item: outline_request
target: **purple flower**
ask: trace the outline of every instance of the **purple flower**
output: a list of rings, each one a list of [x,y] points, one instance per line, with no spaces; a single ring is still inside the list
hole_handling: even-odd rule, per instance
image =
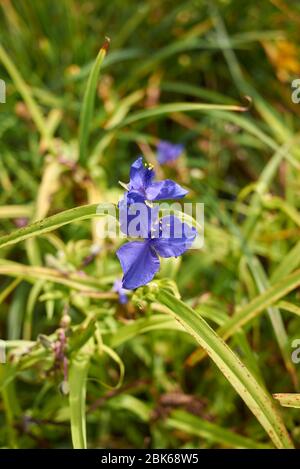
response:
[[[130,193],[125,193],[124,197],[119,203],[119,219],[121,231],[128,236],[132,237],[147,238],[152,226],[153,226],[158,217],[159,207],[156,203],[155,207],[151,207],[142,200],[135,201],[131,196]]]
[[[196,236],[196,229],[182,222],[177,218],[172,215],[162,218],[160,222],[155,224],[153,228],[146,238],[142,241],[135,241],[129,242],[120,247],[116,253],[120,261],[124,275],[122,281],[122,287],[128,289],[134,289],[146,284],[151,281],[158,270],[160,266],[159,256],[164,258],[180,256],[191,246]]]
[[[119,297],[119,303],[122,304],[126,304],[128,301],[128,290],[124,288],[123,288],[121,279],[116,279],[113,286],[113,291],[118,293]]]
[[[196,229],[182,222],[172,215],[164,217],[157,223],[159,207],[148,202],[157,201],[167,199],[178,199],[183,197],[187,194],[186,190],[172,180],[154,181],[154,171],[150,165],[144,167],[142,157],[140,157],[131,165],[130,176],[130,181],[127,187],[127,192],[119,203],[119,215],[121,231],[127,235],[141,238],[144,240],[128,242],[117,250],[117,254],[123,270],[122,288],[131,290],[146,284],[153,279],[160,266],[159,257],[176,257],[183,254],[192,244],[196,236]]]
[[[157,157],[159,164],[163,164],[175,161],[183,152],[184,150],[184,145],[180,144],[174,144],[170,142],[166,141],[160,141],[158,145],[157,146]]]
[[[130,181],[128,187],[128,198],[130,202],[142,202],[146,200],[150,201],[154,201],[170,199],[179,199],[185,196],[189,192],[170,179],[159,181],[153,181],[155,174],[153,169],[150,165],[144,166],[142,157],[139,157],[132,165],[130,171]]]

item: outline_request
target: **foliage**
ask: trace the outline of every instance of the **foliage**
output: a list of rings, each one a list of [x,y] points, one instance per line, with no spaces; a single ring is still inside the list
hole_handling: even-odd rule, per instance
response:
[[[299,338],[300,233],[299,200],[299,107],[291,101],[291,81],[300,75],[299,49],[296,43],[300,19],[300,7],[284,1],[253,2],[188,0],[131,2],[127,1],[63,0],[56,2],[32,0],[5,0],[0,5],[0,78],[6,81],[7,98],[0,111],[0,337],[5,340],[7,362],[0,365],[0,446],[15,448],[65,447],[212,448],[287,448],[299,445],[299,365],[292,362],[293,341]],[[205,247],[189,251],[179,258],[160,259],[161,269],[152,282],[128,294],[128,302],[120,304],[113,284],[123,275],[116,253],[125,240],[97,237],[108,203],[116,204],[124,191],[118,181],[128,182],[129,167],[140,153],[154,167],[159,179],[170,178],[189,190],[188,201],[205,203]],[[162,140],[184,146],[184,152],[168,165],[159,165],[156,152]]]

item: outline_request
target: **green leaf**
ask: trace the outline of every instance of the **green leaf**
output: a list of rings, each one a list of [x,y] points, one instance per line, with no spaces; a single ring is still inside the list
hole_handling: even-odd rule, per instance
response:
[[[156,292],[156,297],[158,301],[169,308],[170,315],[176,319],[194,338],[205,350],[246,404],[256,417],[270,437],[277,448],[292,448],[293,446],[284,424],[275,407],[270,396],[258,383],[249,371],[245,366],[227,345],[203,319],[192,309],[166,291],[162,290]]]
[[[75,273],[66,274],[57,270],[44,267],[29,266],[7,261],[0,260],[0,275],[23,278],[23,279],[32,283],[35,283],[36,279],[41,279],[45,280],[79,290],[88,294],[96,293],[103,284],[100,280],[88,276],[82,277]]]
[[[282,259],[280,263],[276,268],[272,274],[271,277],[271,282],[272,284],[279,281],[280,279],[289,274],[300,265],[300,240]]]
[[[244,325],[248,324],[261,314],[265,310],[270,306],[276,303],[280,299],[296,288],[300,285],[300,270],[297,271],[284,278],[284,279],[268,288],[262,293],[256,297],[249,303],[245,306],[241,307],[224,325],[217,330],[218,334],[225,340],[229,338]],[[192,366],[199,362],[205,355],[204,350],[197,350],[189,357],[188,364]],[[198,309],[201,315],[201,308],[199,305]]]
[[[252,300],[249,304],[242,308],[234,315],[227,322],[224,326],[220,328],[218,332],[224,339],[228,339],[238,329],[251,321],[266,309],[291,291],[298,287],[300,284],[300,270],[298,270],[292,274],[291,274],[269,288]]]
[[[151,410],[150,406],[146,404],[141,400],[135,397],[128,394],[122,394],[115,397],[110,401],[110,407],[114,409],[123,409],[131,412],[144,422],[149,422],[151,418]]]
[[[87,449],[86,424],[86,413],[85,409],[86,391],[86,385],[91,356],[93,349],[91,340],[72,358],[69,371],[69,401],[70,409],[71,429],[72,441],[74,449]]]
[[[32,207],[29,205],[6,205],[8,206],[4,206],[0,207],[0,218],[6,219],[7,218],[29,217],[32,215],[32,211],[33,211]]]
[[[300,408],[300,394],[294,393],[276,393],[278,394],[273,394],[273,397],[277,400],[278,400],[281,406],[286,407]]]
[[[148,317],[142,318],[136,320],[130,324],[121,327],[116,331],[112,335],[109,340],[110,346],[115,348],[121,345],[130,340],[136,336],[150,331],[159,330],[185,330],[177,322],[170,318],[165,314],[156,314]]]
[[[0,238],[0,248],[15,244],[26,239],[52,231],[60,227],[75,221],[84,220],[103,215],[112,209],[112,204],[91,204],[89,205],[85,205],[61,212],[57,214],[36,222],[13,232]]]
[[[7,53],[0,43],[0,60],[10,75],[17,89],[24,100],[27,106],[33,120],[42,137],[45,139],[48,139],[48,131],[45,119],[40,108],[39,107],[32,96],[30,87],[26,83],[23,78],[20,74],[18,69],[7,54]]]
[[[298,210],[287,202],[279,197],[267,195],[263,200],[264,207],[270,209],[278,209],[282,211],[284,213],[299,227],[300,227],[300,216]]]
[[[184,411],[180,410],[176,410],[171,413],[171,415],[166,422],[167,427],[179,430],[191,435],[194,435],[213,443],[220,443],[228,447],[240,449],[248,448],[249,449],[263,449],[272,448],[269,445],[257,442],[244,436],[239,435],[234,432],[221,427],[215,424]]]
[[[296,389],[298,388],[298,379],[296,371],[294,366],[290,359],[289,347],[289,343],[288,338],[282,318],[280,310],[277,307],[273,306],[267,308],[267,312],[272,325],[275,336],[282,355],[285,366],[287,370],[291,377],[293,383]],[[265,292],[269,286],[269,282],[266,274],[258,258],[254,257],[248,259],[248,263],[256,284],[258,291],[261,293]]]
[[[142,120],[155,118],[163,116],[169,114],[180,112],[201,112],[224,111],[232,111],[241,112],[246,111],[246,108],[236,105],[213,104],[203,103],[199,103],[177,102],[178,103],[163,104],[153,108],[141,111],[136,112],[130,115],[121,122],[112,128],[121,128],[128,125]]]
[[[300,316],[300,307],[292,303],[285,301],[280,301],[276,306],[281,309],[285,310],[294,314],[298,316]]]

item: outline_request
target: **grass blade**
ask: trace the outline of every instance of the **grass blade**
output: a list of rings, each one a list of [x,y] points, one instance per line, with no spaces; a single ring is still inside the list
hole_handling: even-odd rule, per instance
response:
[[[269,395],[257,382],[246,367],[225,343],[206,322],[191,309],[180,300],[176,298],[170,293],[164,290],[159,290],[156,295],[158,301],[169,308],[170,315],[179,321],[184,328],[188,331],[205,350],[224,375],[259,421],[277,448],[292,448],[293,445],[282,420],[278,413],[276,408]]]
[[[27,106],[33,120],[42,137],[46,140],[48,139],[48,132],[45,119],[39,107],[32,96],[30,88],[26,83],[20,74],[17,68],[11,60],[4,49],[0,43],[0,60],[3,64],[7,70],[11,77],[17,89],[21,95],[25,102]]]
[[[201,112],[224,111],[228,111],[243,112],[248,111],[246,107],[236,105],[214,104],[202,103],[198,103],[176,102],[178,103],[163,104],[153,108],[141,111],[136,112],[130,115],[114,128],[121,128],[128,125],[142,120],[156,118],[161,117],[165,115],[174,113],[179,112]]]
[[[67,210],[59,213],[19,229],[11,233],[0,238],[0,248],[15,244],[26,239],[52,231],[62,226],[76,221],[88,219],[103,215],[112,208],[112,204],[91,204],[89,205],[82,206]]]
[[[88,342],[77,354],[72,360],[69,372],[69,402],[70,408],[71,430],[73,446],[74,449],[85,449],[87,448],[85,408],[86,390],[86,383],[89,369],[91,348]]]
[[[282,356],[285,366],[291,377],[293,383],[296,389],[298,388],[298,379],[296,371],[294,366],[290,359],[290,356],[288,348],[289,344],[288,342],[288,338],[282,318],[280,310],[277,307],[273,306],[267,308],[268,315],[271,322],[278,345],[281,351]],[[248,260],[248,263],[256,284],[258,291],[262,294],[269,286],[268,279],[264,270],[259,260],[255,257]]]
[[[267,289],[242,308],[235,314],[216,332],[225,340],[229,338],[240,328],[249,323],[253,320],[266,309],[277,302],[280,299],[296,288],[300,285],[300,270],[298,270]],[[192,367],[201,360],[205,354],[203,350],[197,350],[189,357],[188,364]],[[200,313],[201,315],[201,308],[199,308]]]
[[[278,400],[281,406],[286,407],[300,408],[300,394],[294,393],[280,393],[276,394],[273,394],[273,397],[277,400]]]
[[[110,39],[106,38],[105,42],[100,50],[92,68],[89,76],[87,85],[83,101],[82,108],[80,116],[79,137],[79,163],[84,166],[86,164],[88,147],[88,142],[90,131],[90,126],[93,115],[96,92],[97,82],[99,77],[100,69],[107,52],[109,45],[109,40]]]
[[[240,449],[266,449],[272,447],[265,444],[256,442],[243,436],[239,435],[234,432],[221,427],[215,424],[184,411],[180,410],[176,410],[171,414],[166,423],[167,427],[179,430],[192,435],[198,436],[212,443],[216,442],[228,447]]]

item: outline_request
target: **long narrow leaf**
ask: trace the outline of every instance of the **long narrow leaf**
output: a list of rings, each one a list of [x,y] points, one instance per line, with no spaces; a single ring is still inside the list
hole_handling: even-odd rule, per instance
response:
[[[270,306],[276,303],[280,299],[296,288],[300,285],[300,270],[297,271],[284,278],[283,280],[275,284],[256,297],[252,301],[242,308],[235,314],[216,332],[225,340],[229,338],[240,328],[254,320],[255,318]],[[189,357],[188,364],[192,366],[199,362],[205,354],[202,350],[198,350]]]
[[[291,394],[292,393],[287,393],[281,394],[283,393],[279,393],[277,394],[273,394],[273,397],[277,400],[278,400],[281,406],[286,407],[300,408],[300,394],[295,393]]]
[[[69,398],[70,408],[71,428],[72,440],[74,449],[87,449],[86,426],[86,414],[85,410],[86,388],[86,384],[90,360],[90,356],[89,343],[87,343],[77,354],[72,360],[69,373]]]
[[[226,344],[205,321],[194,311],[166,290],[159,290],[156,295],[158,301],[169,308],[170,314],[178,320],[181,324],[207,352],[210,357],[221,371],[229,382],[241,397],[269,435],[276,447],[281,448],[292,448],[293,445],[285,427],[270,396],[258,383],[246,367]]]
[[[142,120],[155,118],[170,114],[177,112],[201,112],[224,111],[228,111],[243,112],[247,110],[245,107],[236,105],[209,104],[205,103],[199,103],[177,102],[178,103],[164,104],[160,105],[154,108],[136,112],[124,119],[121,124],[115,125],[118,129],[128,125]]]
[[[76,221],[88,219],[105,214],[107,211],[111,210],[112,204],[92,204],[78,207],[64,211],[19,229],[11,233],[0,238],[0,248],[15,244],[26,239],[52,231],[62,226]]]
[[[250,439],[240,435],[234,432],[221,427],[215,424],[181,410],[178,410],[173,412],[166,422],[167,427],[183,431],[188,434],[194,435],[209,441],[221,443],[227,447],[238,448],[261,449],[271,448],[268,445],[256,442]]]

